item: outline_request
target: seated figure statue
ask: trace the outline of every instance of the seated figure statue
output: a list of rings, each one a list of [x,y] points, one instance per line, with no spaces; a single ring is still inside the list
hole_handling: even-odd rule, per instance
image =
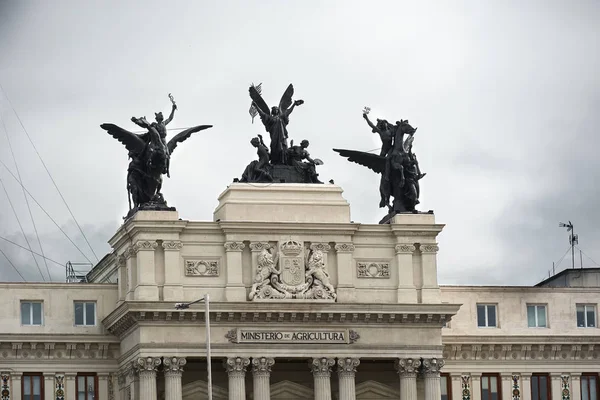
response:
[[[316,165],[321,165],[324,163],[319,159],[312,159],[306,149],[309,145],[309,140],[302,140],[300,146],[294,146],[292,140],[290,148],[287,151],[289,165],[293,166],[306,177],[305,182],[310,183],[323,183],[318,179],[318,175],[316,172]],[[305,159],[308,162],[304,162]]]

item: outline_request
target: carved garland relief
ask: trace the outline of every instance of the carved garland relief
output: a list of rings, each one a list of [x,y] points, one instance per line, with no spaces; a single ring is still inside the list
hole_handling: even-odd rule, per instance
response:
[[[185,260],[185,276],[199,276],[218,277],[220,273],[220,266],[218,260]]]
[[[390,267],[389,263],[385,262],[357,262],[357,278],[377,278],[390,279]]]

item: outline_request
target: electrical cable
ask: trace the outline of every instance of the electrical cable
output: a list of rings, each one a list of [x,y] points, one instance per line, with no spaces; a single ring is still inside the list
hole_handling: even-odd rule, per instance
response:
[[[20,118],[2,85],[0,83],[0,89],[4,94],[10,107],[17,118],[28,139],[41,162],[49,177],[66,207],[69,213],[73,219],[83,237],[95,258],[99,261],[98,257],[94,251],[86,236],[74,215],[52,176],[41,156],[32,140],[21,119]]]
[[[24,282],[26,282],[26,280],[24,277],[8,257],[2,250],[3,249],[0,249],[0,253],[4,256],[9,263],[15,270],[20,277],[21,277]]]
[[[60,266],[64,268],[64,264],[54,260],[47,257],[45,257],[40,254],[33,251],[31,251],[32,253],[41,257],[43,257],[49,261]],[[25,250],[30,251],[30,250],[23,246],[19,244],[1,236],[0,235],[0,239],[12,244]]]

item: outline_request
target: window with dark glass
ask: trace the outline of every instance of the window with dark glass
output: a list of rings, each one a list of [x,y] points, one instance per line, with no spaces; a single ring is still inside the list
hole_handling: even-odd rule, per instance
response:
[[[77,396],[76,400],[95,400],[98,398],[97,391],[97,381],[95,373],[78,373],[76,381],[76,390]]]
[[[496,374],[482,374],[481,381],[481,400],[501,400],[500,389],[500,377]]]
[[[531,400],[551,400],[550,381],[548,374],[533,374],[531,378]]]
[[[596,305],[577,305],[576,309],[577,319],[577,327],[596,327]]]
[[[43,400],[44,398],[43,375],[40,373],[24,373],[22,377],[22,400]]]
[[[527,311],[528,327],[539,327],[543,328],[547,327],[546,309],[546,305],[527,305]]]
[[[581,400],[598,400],[599,384],[598,374],[582,374],[581,379]]]
[[[74,302],[75,316],[75,325],[92,326],[96,324],[96,302]]]
[[[21,325],[42,325],[43,317],[43,311],[42,302],[38,301],[21,301]]]
[[[477,304],[477,319],[478,327],[497,327],[496,305],[484,304]]]
[[[451,393],[451,379],[449,374],[442,374],[440,375],[441,395],[441,400],[452,400]]]

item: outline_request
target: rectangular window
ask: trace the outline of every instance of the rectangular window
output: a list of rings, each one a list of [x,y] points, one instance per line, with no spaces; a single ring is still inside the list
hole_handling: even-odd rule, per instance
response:
[[[577,327],[596,327],[596,305],[577,305],[576,309],[577,317]]]
[[[74,302],[75,316],[75,325],[82,326],[94,326],[96,323],[96,302]]]
[[[581,400],[598,400],[599,384],[598,374],[582,374],[581,379]]]
[[[477,304],[477,319],[478,327],[497,327],[496,305]]]
[[[442,374],[440,375],[441,395],[441,400],[452,400],[451,393],[451,378],[449,374]]]
[[[500,389],[500,377],[496,374],[482,374],[481,381],[481,400],[501,400]]]
[[[44,381],[42,373],[24,373],[22,377],[22,400],[44,400]]]
[[[547,320],[546,316],[547,314],[546,309],[546,305],[527,305],[527,311],[528,327],[532,327],[547,328]]]
[[[97,383],[96,374],[92,373],[78,373],[76,383],[76,390],[77,396],[76,400],[95,400],[98,398],[97,393]]]
[[[550,380],[548,374],[533,374],[531,378],[531,400],[550,400]]]
[[[36,301],[21,301],[21,325],[42,325],[43,317],[43,311],[42,302]]]

